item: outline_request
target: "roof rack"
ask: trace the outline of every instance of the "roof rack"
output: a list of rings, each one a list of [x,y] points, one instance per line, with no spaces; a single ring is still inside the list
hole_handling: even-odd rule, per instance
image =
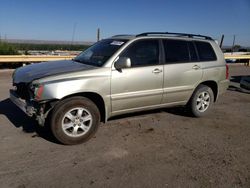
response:
[[[190,38],[194,38],[195,37],[199,38],[203,38],[207,40],[214,40],[211,37],[202,35],[193,34],[181,33],[165,32],[144,32],[146,33],[142,33],[135,36],[138,37],[144,36],[155,35],[171,35],[178,36],[182,36]]]

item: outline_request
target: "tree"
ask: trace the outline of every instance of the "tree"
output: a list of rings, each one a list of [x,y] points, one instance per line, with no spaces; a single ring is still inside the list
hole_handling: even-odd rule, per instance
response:
[[[5,42],[0,41],[0,55],[16,55],[20,54],[18,52],[12,45],[8,44]]]
[[[233,51],[240,51],[238,50],[242,47],[241,46],[236,44],[236,45],[233,46]]]

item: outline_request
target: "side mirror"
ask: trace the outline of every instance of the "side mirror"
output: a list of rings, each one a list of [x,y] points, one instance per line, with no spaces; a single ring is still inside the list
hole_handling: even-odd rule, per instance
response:
[[[131,67],[131,62],[130,58],[126,57],[119,57],[119,58],[115,63],[114,67],[118,70],[120,70],[124,68],[128,68]]]

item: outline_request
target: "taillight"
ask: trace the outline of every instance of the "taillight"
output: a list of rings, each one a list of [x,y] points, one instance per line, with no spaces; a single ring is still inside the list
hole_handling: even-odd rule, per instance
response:
[[[226,79],[229,79],[229,67],[227,63],[226,66]]]
[[[44,86],[43,85],[39,85],[38,88],[35,89],[35,100],[40,100],[41,99],[44,88]]]

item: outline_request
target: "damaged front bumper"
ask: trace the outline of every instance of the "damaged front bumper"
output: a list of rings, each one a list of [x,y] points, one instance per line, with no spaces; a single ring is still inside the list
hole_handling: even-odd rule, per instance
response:
[[[21,99],[16,93],[15,90],[10,90],[10,100],[17,106],[26,114],[31,117],[35,114],[36,114],[36,111],[34,107],[25,100]]]
[[[44,106],[42,105],[36,105],[33,103],[29,101],[23,99],[19,97],[15,91],[16,90],[10,90],[10,100],[17,106],[27,115],[30,117],[34,117],[35,115],[36,121],[37,119],[39,125],[43,126],[45,122],[45,119],[47,115],[47,114],[48,113],[44,114]]]

